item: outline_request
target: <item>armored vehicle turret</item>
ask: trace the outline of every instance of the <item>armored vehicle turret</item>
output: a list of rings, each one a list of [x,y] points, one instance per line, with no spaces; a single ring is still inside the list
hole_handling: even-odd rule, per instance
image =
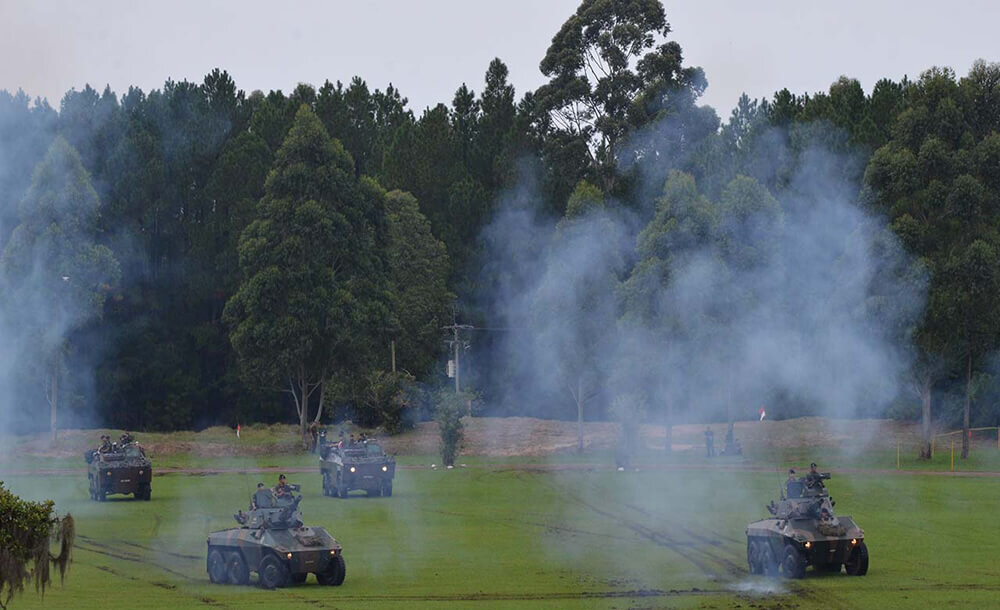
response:
[[[210,533],[207,540],[207,570],[211,583],[249,585],[251,572],[257,572],[258,583],[262,588],[271,589],[305,581],[309,573],[315,574],[318,584],[338,586],[344,582],[345,566],[342,547],[324,528],[303,525],[301,512],[297,509],[303,496],[275,496],[270,489],[263,488],[254,493],[248,513],[239,512],[234,516],[240,527]]]
[[[867,573],[869,560],[863,530],[848,516],[835,516],[833,508],[835,502],[829,495],[823,481],[831,479],[829,473],[815,474],[797,479],[790,478],[778,502],[772,501],[767,508],[773,517],[750,523],[747,528],[747,555],[750,573],[772,576],[782,575],[787,578],[803,578],[808,565],[819,571],[840,572],[843,566],[849,575],[863,576]]]
[[[108,494],[132,494],[135,499],[151,500],[152,465],[142,446],[129,435],[123,435],[120,443],[111,443],[109,439],[102,439],[103,443],[98,449],[87,452],[85,458],[88,464],[89,493],[92,500],[104,502]]]
[[[349,491],[357,489],[365,490],[368,495],[391,496],[395,467],[395,458],[387,455],[374,438],[357,442],[330,444],[323,445],[319,462],[324,495],[346,498]]]

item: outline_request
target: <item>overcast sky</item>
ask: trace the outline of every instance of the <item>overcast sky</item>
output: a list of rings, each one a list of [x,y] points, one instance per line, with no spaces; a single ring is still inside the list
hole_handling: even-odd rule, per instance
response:
[[[578,5],[580,0],[532,0],[310,1],[266,2],[262,0],[176,0],[169,2],[49,0],[0,0],[0,88],[47,97],[55,107],[67,89],[108,85],[120,95],[132,84],[147,91],[161,86],[166,78],[200,81],[214,66],[228,70],[242,90],[292,89],[298,82],[346,81],[359,74],[375,89],[393,82],[417,111],[441,101],[448,102],[462,81],[480,92],[485,68],[494,56],[506,61],[518,95],[543,83],[537,66],[555,32]],[[823,90],[842,73],[859,79],[867,91],[879,77],[915,76],[931,65],[947,65],[964,75],[975,58],[1000,61],[1000,1],[963,1],[841,0],[837,2],[781,1],[666,0],[667,15],[688,64],[704,67],[710,84],[703,99],[725,119],[741,92],[766,98],[784,86],[796,92]]]

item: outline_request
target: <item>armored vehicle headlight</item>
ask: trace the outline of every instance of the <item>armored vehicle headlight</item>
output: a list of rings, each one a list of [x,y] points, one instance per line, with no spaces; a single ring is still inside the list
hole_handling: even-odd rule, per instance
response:
[[[336,555],[336,550],[334,549],[335,550],[330,550],[330,555],[332,556]]]
[[[356,472],[356,468],[353,466],[350,467],[350,472],[352,473]]]
[[[292,559],[293,554],[290,552],[289,551],[286,555],[287,560],[288,559]]]
[[[857,543],[857,539],[856,538],[852,538],[851,540],[851,544],[854,545],[858,544]]]
[[[107,471],[107,475],[110,476],[112,475],[112,471]]]
[[[138,474],[141,475],[142,475],[144,471],[143,470],[139,470]]]
[[[810,541],[806,541],[804,545],[804,546],[806,549],[810,549],[811,547],[812,546]]]
[[[381,469],[382,469],[383,472],[387,472],[388,469],[386,465],[383,465]]]

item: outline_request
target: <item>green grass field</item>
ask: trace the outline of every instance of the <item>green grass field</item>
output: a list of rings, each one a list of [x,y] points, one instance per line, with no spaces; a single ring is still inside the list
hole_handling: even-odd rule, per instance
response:
[[[662,468],[623,473],[566,458],[555,460],[573,467],[540,471],[522,468],[523,460],[495,461],[480,457],[455,470],[406,469],[398,472],[393,498],[350,497],[347,501],[321,497],[317,472],[291,477],[303,486],[305,522],[326,527],[344,546],[348,573],[343,587],[320,587],[311,576],[306,584],[275,591],[209,584],[205,570],[205,535],[235,524],[230,515],[247,504],[249,490],[260,479],[271,485],[274,475],[221,474],[198,476],[176,474],[155,477],[152,502],[112,501],[102,504],[88,501],[85,476],[5,476],[6,484],[15,492],[35,499],[50,498],[77,519],[79,539],[67,585],[50,588],[43,601],[31,590],[13,602],[12,608],[377,608],[792,608],[1000,608],[997,560],[1000,555],[1000,538],[995,533],[996,506],[1000,505],[1000,479],[911,474],[836,474],[829,487],[840,512],[852,515],[866,531],[872,564],[868,577],[811,574],[804,581],[774,581],[749,576],[745,566],[745,524],[762,517],[782,478],[778,473]],[[273,465],[310,467],[316,462],[307,456],[269,458]],[[782,453],[774,468],[799,456]],[[428,463],[434,459],[414,457],[405,462]]]

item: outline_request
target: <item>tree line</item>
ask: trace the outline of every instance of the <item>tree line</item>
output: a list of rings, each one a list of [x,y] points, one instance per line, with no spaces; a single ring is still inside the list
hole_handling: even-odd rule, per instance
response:
[[[38,425],[39,405],[67,419],[134,429],[180,429],[222,423],[286,420],[293,410],[300,425],[344,417],[396,429],[413,417],[427,417],[430,389],[443,384],[444,358],[441,327],[456,319],[487,328],[498,314],[486,297],[502,279],[484,272],[490,252],[481,236],[510,192],[530,182],[542,213],[558,221],[552,239],[572,239],[574,220],[601,209],[627,210],[643,228],[629,256],[614,262],[612,275],[589,278],[586,290],[617,294],[615,307],[597,312],[609,326],[654,315],[649,291],[671,290],[671,270],[694,247],[711,241],[732,268],[750,268],[769,251],[766,229],[754,244],[726,238],[726,229],[762,216],[779,223],[791,196],[802,189],[794,177],[818,147],[829,153],[826,175],[851,186],[862,208],[883,217],[916,264],[886,272],[926,289],[926,306],[895,331],[894,340],[913,349],[912,397],[899,400],[888,414],[925,420],[965,425],[997,422],[994,354],[1000,342],[1000,320],[996,316],[1000,201],[1000,66],[980,61],[962,78],[946,68],[930,68],[915,80],[882,78],[868,94],[857,80],[841,76],[827,91],[798,95],[784,88],[769,99],[741,98],[726,121],[698,101],[708,82],[703,70],[687,65],[658,0],[627,3],[585,0],[560,28],[539,65],[547,83],[518,97],[500,58],[490,62],[480,87],[460,85],[451,100],[415,113],[397,88],[371,89],[363,79],[246,94],[224,70],[214,70],[199,83],[169,80],[154,91],[70,90],[55,110],[45,101],[0,91],[0,244],[8,354],[6,386],[19,427]],[[499,333],[482,333],[470,348],[475,369],[463,374],[491,413],[536,414],[531,405],[494,401],[511,376],[498,352]],[[569,396],[545,414],[561,417],[593,417],[611,416],[614,400],[588,390],[586,376],[578,375]],[[784,416],[801,412],[794,401],[785,402]],[[891,309],[894,295],[870,295]]]

